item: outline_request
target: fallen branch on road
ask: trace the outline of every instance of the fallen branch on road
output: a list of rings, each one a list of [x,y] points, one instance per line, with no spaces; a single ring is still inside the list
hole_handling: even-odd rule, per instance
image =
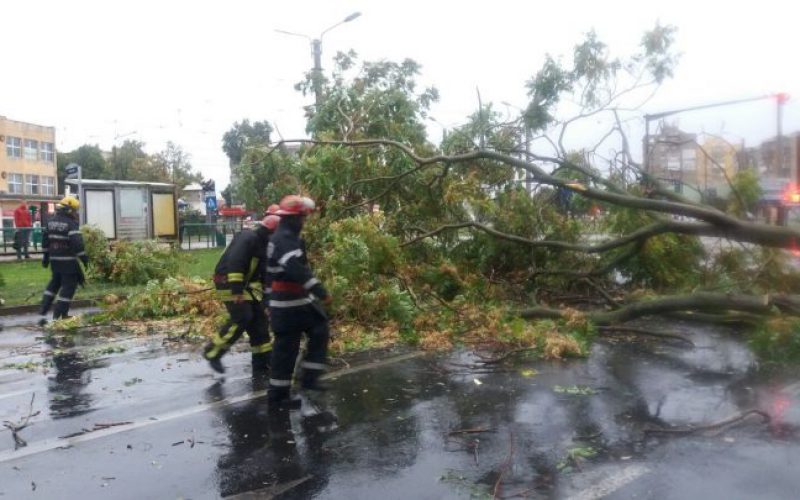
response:
[[[706,425],[700,426],[691,426],[671,428],[649,428],[643,430],[645,434],[685,435],[714,430],[718,430],[742,421],[752,415],[757,415],[763,418],[763,423],[769,423],[772,417],[766,412],[759,410],[749,410],[740,414],[721,421]]]
[[[493,490],[493,500],[496,500],[501,497],[499,496],[502,491],[502,481],[508,470],[511,466],[514,455],[514,437],[513,432],[509,429],[509,452],[507,457],[501,468]]]
[[[469,429],[465,429],[450,431],[447,436],[454,436],[464,434],[470,434],[490,432],[496,432],[492,429],[488,428],[473,428]]]
[[[95,423],[93,428],[84,428],[80,431],[62,436],[59,436],[59,439],[67,439],[79,436],[93,432],[106,429],[113,427],[132,424],[134,422],[128,421],[123,422],[101,423]]]
[[[19,432],[28,427],[30,418],[34,417],[40,414],[40,411],[33,412],[33,406],[35,398],[35,391],[31,398],[28,415],[16,423],[9,421],[4,421],[3,425],[11,431],[15,444],[15,450],[27,446],[27,442],[19,435]]]
[[[628,333],[649,336],[662,339],[673,339],[681,341],[695,348],[694,342],[687,337],[677,334],[661,332],[657,332],[644,329],[630,327],[616,326],[598,326],[598,331],[606,333],[612,333],[616,332],[623,333]]]

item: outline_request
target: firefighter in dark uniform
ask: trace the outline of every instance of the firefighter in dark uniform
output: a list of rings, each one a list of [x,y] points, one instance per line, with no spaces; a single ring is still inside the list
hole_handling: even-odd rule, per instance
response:
[[[88,264],[88,258],[85,252],[82,234],[79,228],[78,216],[79,202],[75,197],[67,196],[56,204],[56,214],[48,220],[43,232],[42,248],[43,252],[42,266],[46,268],[50,266],[52,276],[43,295],[40,311],[42,317],[47,314],[54,302],[53,313],[53,319],[67,318],[71,302],[78,285],[83,285],[85,281],[84,275],[79,260],[83,262],[84,266]],[[46,323],[46,318],[41,318],[40,324]]]
[[[299,408],[299,399],[290,399],[292,379],[302,336],[305,332],[308,339],[306,356],[301,363],[302,372],[300,380],[303,388],[311,390],[325,390],[318,380],[325,369],[329,336],[328,319],[318,301],[330,303],[330,296],[322,285],[314,276],[308,265],[304,242],[300,235],[306,216],[314,210],[313,201],[290,194],[281,200],[277,214],[281,217],[281,221],[268,246],[267,255],[267,272],[271,293],[269,303],[270,316],[275,337],[268,396],[271,408]]]
[[[269,372],[271,346],[265,300],[269,291],[266,287],[266,251],[270,236],[277,226],[280,218],[274,215],[267,215],[256,228],[244,230],[236,235],[220,259],[215,269],[214,280],[218,295],[225,305],[230,318],[205,348],[204,355],[213,369],[221,374],[225,371],[221,361],[222,357],[246,330],[251,345],[253,374]],[[251,287],[254,282],[260,282],[262,286],[262,296],[260,301]]]

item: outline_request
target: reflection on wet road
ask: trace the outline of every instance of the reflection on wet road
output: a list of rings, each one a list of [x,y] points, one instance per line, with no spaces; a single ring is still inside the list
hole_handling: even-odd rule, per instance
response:
[[[263,380],[250,380],[247,354],[233,355],[227,379],[213,376],[196,353],[162,346],[162,338],[93,340],[53,355],[32,330],[12,327],[0,334],[0,364],[42,362],[32,373],[10,368],[0,371],[0,420],[16,421],[27,412],[32,393],[36,393],[35,409],[43,410],[22,433],[30,445],[15,452],[9,431],[0,432],[0,493],[8,498],[108,498],[241,498],[277,496],[281,498],[549,498],[788,498],[800,487],[800,478],[791,465],[800,461],[800,374],[795,368],[763,369],[735,333],[674,323],[669,328],[691,338],[696,346],[652,340],[599,339],[588,359],[546,363],[521,357],[491,367],[469,368],[479,360],[467,351],[396,358],[397,352],[380,353],[389,362],[334,377],[331,392],[306,398],[299,412],[271,412],[265,403]],[[698,430],[698,426],[719,422],[754,408],[772,416],[768,424],[756,415],[731,425]],[[682,435],[654,432],[664,428],[685,431]]]

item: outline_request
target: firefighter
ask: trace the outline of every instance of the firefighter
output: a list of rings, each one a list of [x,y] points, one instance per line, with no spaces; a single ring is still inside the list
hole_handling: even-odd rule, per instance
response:
[[[43,252],[42,266],[51,268],[51,279],[43,295],[40,311],[41,316],[46,315],[55,301],[53,309],[53,319],[67,318],[71,302],[78,285],[83,285],[85,281],[83,271],[78,261],[82,262],[85,267],[88,263],[88,258],[85,252],[83,240],[78,221],[79,202],[76,197],[67,196],[56,204],[56,214],[48,220],[43,232],[42,248]],[[40,325],[46,324],[47,319],[41,318]]]
[[[265,300],[269,292],[266,286],[266,249],[270,236],[277,226],[280,218],[274,215],[268,215],[252,230],[247,229],[237,234],[220,259],[215,269],[214,280],[218,295],[223,301],[229,314],[230,318],[205,348],[204,354],[212,369],[220,373],[226,372],[220,359],[241,336],[246,330],[251,347],[253,374],[268,373],[270,366],[270,352],[272,348],[269,332],[269,322],[266,315]],[[260,281],[262,286],[262,299],[258,300],[251,286],[255,281]]]
[[[309,390],[326,390],[318,379],[325,369],[329,334],[328,319],[318,301],[330,303],[330,296],[320,282],[313,275],[308,265],[304,242],[300,236],[306,216],[313,211],[313,202],[294,195],[283,197],[276,213],[281,217],[281,221],[268,246],[267,255],[267,274],[271,289],[269,308],[275,338],[272,356],[272,371],[269,382],[268,399],[271,408],[299,408],[300,400],[290,398],[292,379],[303,333],[308,337],[307,352],[301,364],[302,373],[300,379],[302,387]]]

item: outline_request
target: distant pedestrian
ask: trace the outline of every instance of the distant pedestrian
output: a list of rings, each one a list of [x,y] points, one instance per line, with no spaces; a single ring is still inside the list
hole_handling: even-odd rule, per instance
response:
[[[56,204],[56,214],[48,220],[43,232],[42,250],[43,254],[42,264],[44,268],[50,267],[52,276],[42,297],[40,312],[42,316],[46,315],[54,301],[53,319],[60,319],[67,318],[71,302],[78,285],[85,284],[85,278],[79,260],[85,267],[88,263],[88,258],[85,252],[82,234],[79,227],[78,216],[79,202],[76,198],[68,196]],[[40,324],[45,324],[47,319],[41,318]]]
[[[17,260],[28,259],[30,258],[28,250],[32,225],[31,214],[26,201],[22,200],[20,204],[14,211],[14,221],[16,229],[13,245],[16,251]]]

